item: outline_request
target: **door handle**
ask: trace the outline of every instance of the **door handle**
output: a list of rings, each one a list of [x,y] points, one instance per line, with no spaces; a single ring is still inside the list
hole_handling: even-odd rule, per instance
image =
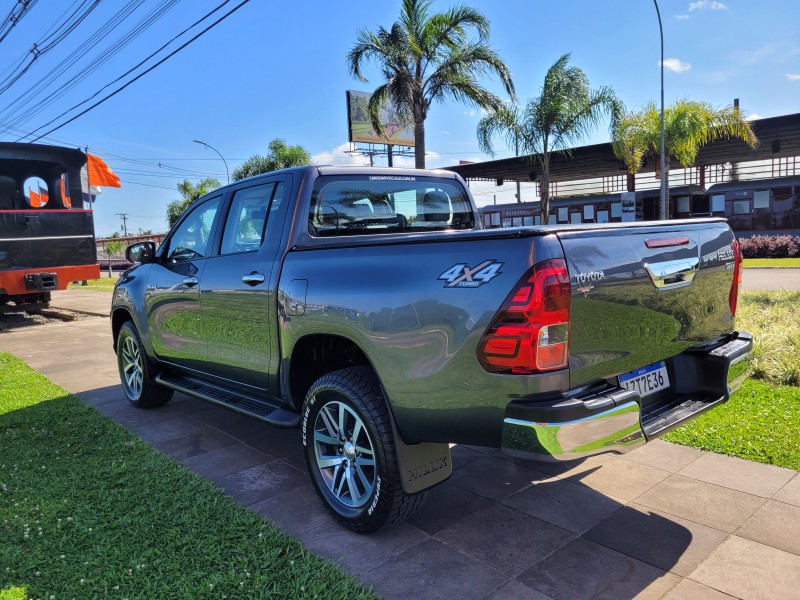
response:
[[[252,272],[242,277],[242,282],[251,286],[254,286],[262,283],[265,281],[265,277],[262,273]]]
[[[644,266],[655,286],[659,290],[668,290],[691,285],[699,268],[699,259],[695,257],[686,259],[670,261],[660,263],[644,264]]]
[[[184,285],[188,287],[192,287],[196,286],[199,282],[199,278],[198,278],[194,276],[189,276],[191,277],[185,277],[182,281],[183,285]]]

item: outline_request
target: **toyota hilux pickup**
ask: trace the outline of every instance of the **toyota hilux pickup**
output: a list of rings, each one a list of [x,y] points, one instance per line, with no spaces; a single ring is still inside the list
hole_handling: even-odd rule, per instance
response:
[[[194,203],[159,246],[146,241],[127,248],[127,258],[136,264],[120,278],[113,295],[111,324],[123,391],[132,405],[147,409],[165,404],[175,391],[231,408],[277,426],[297,428],[310,478],[323,503],[339,521],[356,532],[371,532],[399,522],[418,509],[428,489],[451,475],[451,444],[494,446],[511,455],[538,460],[572,460],[603,452],[626,452],[727,401],[749,374],[752,337],[734,327],[742,258],[736,239],[724,219],[551,226],[483,230],[470,191],[458,175],[443,171],[309,166],[260,175],[215,190]]]

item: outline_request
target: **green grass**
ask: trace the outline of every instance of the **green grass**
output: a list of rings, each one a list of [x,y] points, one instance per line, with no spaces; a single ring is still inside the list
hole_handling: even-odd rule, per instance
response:
[[[741,294],[737,311],[736,324],[738,329],[749,332],[754,335],[753,377],[776,384],[800,386],[800,291],[749,291]]]
[[[759,259],[752,258],[743,260],[743,268],[778,267],[800,267],[800,258],[763,258]]]
[[[225,496],[223,492],[157,451],[8,354],[0,354],[0,600],[24,598],[214,598],[373,598],[370,593],[325,561],[306,553],[298,542]]]
[[[702,415],[690,423],[666,435],[664,439],[684,445],[773,465],[800,470],[800,445],[797,440],[800,429],[800,387],[772,386],[760,381],[749,380],[723,405]]]
[[[100,291],[113,291],[114,286],[118,279],[117,277],[101,277],[100,279],[94,280],[87,280],[87,285],[85,286],[80,283],[70,283],[67,289],[76,289]]]

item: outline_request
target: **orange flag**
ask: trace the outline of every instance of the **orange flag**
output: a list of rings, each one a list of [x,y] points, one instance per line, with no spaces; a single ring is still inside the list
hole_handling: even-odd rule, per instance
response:
[[[61,196],[64,206],[71,209],[71,198],[67,195],[64,177],[62,176],[60,180]]]
[[[39,194],[31,189],[29,189],[29,198],[31,207],[41,207],[41,200]]]
[[[88,163],[89,182],[91,186],[122,187],[119,179],[102,159],[94,155],[87,154]]]

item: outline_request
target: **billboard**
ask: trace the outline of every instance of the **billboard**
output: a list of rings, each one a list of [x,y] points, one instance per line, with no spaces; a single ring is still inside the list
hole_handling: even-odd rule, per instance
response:
[[[386,105],[381,109],[380,118],[386,137],[379,136],[372,127],[368,111],[368,103],[372,93],[349,90],[347,91],[348,125],[349,141],[356,142],[387,144],[413,147],[415,144],[413,123],[409,124],[403,123],[391,105]]]

